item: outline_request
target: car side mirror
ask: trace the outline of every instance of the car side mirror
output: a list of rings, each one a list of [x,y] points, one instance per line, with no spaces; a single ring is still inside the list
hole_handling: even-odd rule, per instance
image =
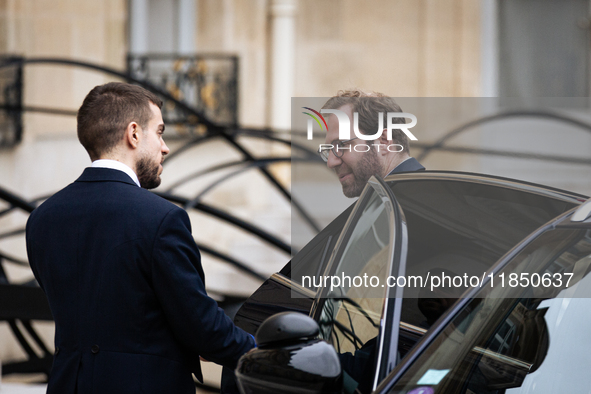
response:
[[[240,392],[244,394],[268,394],[295,393],[342,394],[343,380],[340,362],[334,347],[325,341],[318,339],[319,329],[318,324],[312,319],[304,314],[293,312],[283,312],[267,318],[260,326],[255,337],[258,347],[248,352],[239,360],[236,375]]]

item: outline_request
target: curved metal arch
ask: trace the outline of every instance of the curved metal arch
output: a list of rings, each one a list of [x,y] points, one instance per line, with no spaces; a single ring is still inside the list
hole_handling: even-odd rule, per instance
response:
[[[210,121],[200,112],[183,101],[177,99],[165,90],[147,81],[136,78],[130,74],[106,66],[102,66],[89,62],[60,58],[41,57],[39,58],[10,58],[0,63],[0,69],[10,67],[29,64],[56,64],[63,65],[86,68],[116,76],[120,78],[137,84],[151,91],[160,95],[173,102],[184,110],[194,115],[198,118],[200,123],[210,128],[217,130],[223,128]]]
[[[221,252],[199,243],[198,246],[202,252],[210,255],[228,263],[236,268],[257,279],[265,281],[266,277],[249,267],[243,262],[241,262]],[[8,212],[16,208],[20,208],[30,213],[36,206],[28,202],[12,193],[0,188],[0,199],[8,202],[12,207],[4,211]],[[20,266],[29,267],[28,262],[7,254],[0,252],[0,265],[4,261],[12,263]],[[0,239],[25,233],[25,228],[21,228],[10,231],[0,234]],[[267,241],[274,241],[273,238]],[[259,229],[258,231],[262,232],[264,231]],[[215,214],[214,210],[211,214]]]
[[[203,212],[214,216],[222,220],[235,225],[245,230],[258,237],[264,241],[282,250],[287,253],[291,253],[291,247],[276,237],[261,229],[237,218],[232,215],[203,203],[199,203],[194,208]],[[5,201],[11,206],[10,210],[15,208],[19,208],[30,214],[37,206],[0,187],[0,199]],[[155,193],[172,202],[186,205],[187,199],[169,194],[163,193]],[[230,258],[223,258],[221,252],[216,252],[219,257],[238,267],[243,264]],[[18,264],[27,266],[29,265],[8,256],[0,255],[1,259],[3,257]],[[250,269],[244,266],[247,273]]]
[[[10,204],[13,207],[20,208],[26,212],[31,213],[36,207],[36,205],[32,204],[1,187],[0,188],[0,200],[3,200]]]
[[[290,192],[285,189],[275,177],[267,170],[266,166],[255,166],[265,174],[269,174],[267,178],[279,191],[292,205],[302,217],[316,232],[320,232],[320,227],[313,218],[305,209],[301,203],[296,199],[294,199]],[[246,158],[242,161],[247,162],[256,163],[258,159],[255,158],[241,146],[238,144],[233,144],[235,148],[241,152]],[[192,147],[209,140],[209,138],[198,138],[178,149],[187,148],[182,150],[185,151]],[[175,187],[179,187],[178,181],[176,182]],[[170,158],[164,161],[170,161]],[[167,190],[170,190],[174,187],[171,187]],[[304,148],[308,152],[310,151]],[[319,158],[317,162],[320,162]],[[230,140],[235,142],[233,139]]]
[[[244,272],[253,277],[262,281],[266,281],[267,277],[263,275],[252,269],[245,264],[225,254],[207,246],[201,243],[196,243],[200,251],[207,254],[220,259],[233,266],[239,270]]]
[[[180,147],[173,152],[169,153],[165,159],[163,166],[183,153],[196,146],[214,139],[219,137],[216,135],[209,134],[202,136],[198,136],[192,139],[185,143]]]
[[[7,255],[1,252],[0,253],[0,261],[5,260],[12,263],[20,266],[29,267],[29,266],[28,262],[17,258],[12,256]]]
[[[13,58],[0,62],[0,69],[27,64],[57,64],[88,68],[116,76],[124,80],[135,83],[148,89],[174,103],[182,110],[197,117],[199,123],[207,127],[207,138],[222,137],[232,146],[242,153],[246,161],[256,161],[252,154],[235,139],[241,133],[235,132],[229,133],[228,128],[215,124],[209,120],[201,113],[184,102],[175,98],[166,91],[148,82],[111,68],[100,66],[90,63],[66,59],[48,58],[24,59]],[[5,372],[17,372],[32,368],[38,371],[41,367],[37,365],[42,364],[43,369],[51,364],[51,355],[44,344],[39,338],[27,319],[39,318],[39,316],[28,315],[25,319],[18,318],[29,335],[43,351],[43,359],[37,356],[22,333],[22,329],[16,325],[16,319],[10,320],[10,327],[30,359],[22,365],[5,365]],[[215,208],[199,203],[195,208],[240,227],[289,254],[291,250],[290,246],[262,230]],[[18,208],[30,213],[35,209],[38,204],[29,202],[5,190],[0,187],[0,200],[4,200],[9,204],[8,208],[1,211],[0,216],[7,214]],[[209,254],[232,265],[241,271],[260,280],[265,280],[264,276],[237,260],[223,253],[204,245],[198,245],[203,253]],[[71,116],[75,115],[75,111],[25,106],[18,110],[32,111]],[[265,167],[258,167],[265,177],[289,199],[293,201],[291,195]],[[0,275],[3,271],[1,265],[4,261],[28,266],[27,262],[0,253]],[[0,238],[5,238],[24,233],[24,228],[1,233]],[[25,287],[18,285],[11,285],[11,287],[20,290]],[[305,212],[296,202],[295,207],[302,210],[305,216]],[[169,201],[179,200],[169,196]],[[280,141],[286,144],[291,145],[290,141]],[[41,289],[31,288],[39,293]],[[311,222],[313,228],[315,224]]]
[[[204,195],[208,193],[221,184],[227,180],[234,177],[239,175],[253,168],[262,166],[266,166],[271,163],[288,162],[292,161],[292,157],[275,157],[273,158],[259,159],[253,162],[245,162],[243,166],[234,170],[228,174],[226,174],[222,177],[214,181],[208,185],[195,197],[190,201],[188,205],[184,206],[185,209],[191,208],[200,202]],[[298,161],[308,161],[303,159]]]
[[[183,110],[197,117],[198,123],[206,126],[209,133],[213,133],[222,137],[249,160],[256,160],[252,154],[244,147],[235,140],[234,136],[226,132],[228,127],[215,124],[206,118],[202,113],[181,100],[179,100],[166,91],[146,81],[136,78],[131,75],[106,66],[102,66],[87,62],[60,58],[10,58],[0,63],[0,69],[8,67],[29,64],[56,64],[87,68],[113,75],[131,82],[137,83],[147,89],[164,97],[177,105]],[[264,167],[258,167],[264,177],[290,201],[294,207],[315,231],[320,232],[320,227],[306,211],[300,203],[293,199],[291,193]]]
[[[292,157],[262,157],[254,161],[240,160],[224,163],[209,167],[205,169],[194,172],[183,177],[175,182],[164,191],[166,193],[171,193],[173,189],[177,188],[188,182],[196,179],[204,175],[210,174],[214,172],[229,168],[241,166],[253,167],[261,165],[266,165],[271,163],[280,162],[293,161]],[[296,161],[310,161],[305,159],[296,159]]]
[[[245,263],[230,257],[228,255],[200,243],[196,243],[201,252],[210,255],[228,263],[236,268],[257,279],[263,281],[267,279],[265,276],[250,268]],[[4,261],[25,267],[29,267],[28,262],[6,254],[1,252],[0,253],[0,264]],[[19,230],[19,234],[24,233],[25,229]],[[2,239],[7,233],[0,235]],[[9,234],[13,236],[17,234]]]
[[[50,195],[39,197],[27,202],[23,200],[28,206],[27,207],[11,205],[3,211],[0,211],[0,216],[2,216],[9,213],[15,209],[20,208],[24,210],[29,213],[32,211],[27,210],[31,208],[31,207],[36,208],[40,202],[45,200],[52,196]],[[5,190],[0,188],[0,199],[4,199],[2,193],[4,192],[11,196],[11,193]],[[21,198],[14,195],[12,195],[16,198]]]
[[[3,374],[8,374],[13,372],[18,373],[26,372],[32,370],[36,372],[40,371],[44,373],[48,376],[50,371],[53,358],[44,342],[39,336],[36,331],[31,325],[30,320],[34,317],[29,314],[25,317],[19,316],[18,318],[12,317],[5,320],[9,323],[9,327],[21,347],[28,356],[28,360],[18,363],[9,363],[4,366]],[[14,293],[13,289],[19,289],[18,293],[22,296],[23,291],[27,293],[29,297],[34,295],[35,305],[35,311],[40,314],[35,317],[46,317],[51,316],[49,309],[40,289],[31,288],[17,284],[12,284],[5,283],[1,285],[6,288],[4,291],[13,301]],[[0,200],[5,201],[11,206],[2,212],[3,215],[17,208],[30,214],[37,206],[0,187]],[[0,273],[3,277],[1,279],[6,280],[5,274],[2,265],[5,261],[22,266],[30,267],[28,263],[12,256],[0,252]],[[17,320],[21,322],[22,326],[28,333],[32,341],[41,349],[42,354],[41,358],[32,348],[31,345],[23,333],[20,327],[16,324]],[[3,238],[12,235],[11,233],[24,232],[24,229],[14,231],[3,234]]]
[[[245,164],[251,162],[245,159],[236,161],[224,163],[206,168],[202,170],[197,171],[187,175],[176,181],[167,189],[162,192],[166,193],[171,193],[173,189],[177,188],[190,181],[211,173],[217,171],[236,166]]]
[[[166,91],[150,83],[114,69],[86,62],[67,59],[53,58],[33,58],[29,59],[13,58],[0,63],[0,69],[27,64],[59,64],[87,68],[116,76],[127,81],[136,83],[158,94],[174,103],[183,110],[194,115],[199,119],[199,123],[205,125],[208,129],[208,134],[191,141],[172,154],[176,156],[195,145],[216,137],[223,137],[233,146],[242,153],[245,158],[242,162],[248,164],[247,168],[257,167],[295,206],[318,232],[319,229],[301,206],[293,200],[291,194],[267,170],[260,159],[256,159],[239,143],[235,140],[236,136],[244,135],[256,138],[263,138],[284,144],[301,151],[311,158],[315,154],[305,147],[277,137],[272,135],[270,130],[242,129],[232,129],[232,133],[227,133],[230,129],[224,126],[220,126],[210,121],[197,110],[182,101],[177,99]],[[291,247],[263,230],[258,228],[215,208],[200,203],[193,204],[195,208],[246,230],[287,253],[291,253]],[[0,197],[9,203],[10,207],[0,213],[2,215],[10,212],[16,208],[20,208],[30,213],[35,208],[37,204],[30,203],[0,188]],[[260,279],[265,279],[261,275],[253,271],[249,272],[243,264],[203,245],[205,253],[211,254]],[[64,115],[75,115],[77,111],[60,110],[32,107],[24,107],[23,110],[38,111]],[[24,233],[24,229],[18,229],[0,235],[3,238]],[[25,262],[6,256],[2,256],[8,261],[24,265]],[[170,201],[179,202],[180,198],[163,195]],[[43,200],[45,198],[39,198],[36,202]]]
[[[219,219],[235,225],[258,237],[264,241],[282,250],[287,253],[291,253],[291,247],[282,241],[265,231],[257,227],[239,219],[234,216],[205,204],[199,203],[192,207],[193,208],[216,217]],[[262,280],[266,279],[263,275],[251,269],[245,264],[209,247],[204,247],[204,252],[219,258],[227,262],[250,275]],[[19,208],[29,213],[33,211],[36,206],[9,192],[4,189],[0,188],[0,199],[8,202],[12,206],[4,212]],[[185,204],[190,200],[164,193],[154,193],[174,203]],[[0,265],[2,259],[19,265],[28,267],[29,263],[11,256],[6,255],[0,252]],[[24,227],[19,229],[0,234],[0,239],[25,233]]]
[[[209,214],[243,229],[287,253],[291,253],[291,247],[287,244],[276,237],[263,230],[228,213],[206,204],[200,203],[193,208],[203,212]],[[158,192],[153,193],[170,201],[184,206],[189,200],[186,198],[166,193]]]
[[[263,138],[288,145],[292,148],[296,148],[297,150],[301,151],[311,158],[318,161],[320,163],[324,163],[316,151],[312,150],[305,146],[301,144],[275,136],[271,130],[267,129],[242,128],[234,130],[235,134],[247,135],[247,136],[259,138]]]
[[[25,234],[25,228],[21,228],[19,229],[10,231],[5,233],[1,233],[0,235],[0,239],[7,238],[14,236],[21,235]]]
[[[306,211],[303,207],[297,200],[293,198],[291,194],[287,189],[283,187],[279,181],[268,171],[266,167],[258,167],[263,174],[280,192],[286,198],[290,201],[292,205],[300,214],[311,227],[317,232],[321,230],[320,226],[316,222]],[[245,155],[247,159],[251,161],[256,161],[255,157],[250,154],[246,149],[235,141],[235,139],[226,136],[229,143],[235,147],[238,151]]]
[[[424,160],[433,150],[437,150],[442,148],[446,141],[471,128],[485,123],[506,118],[519,117],[538,117],[551,119],[559,121],[563,121],[572,125],[585,129],[591,133],[591,124],[566,116],[547,111],[519,110],[521,111],[511,111],[483,117],[466,123],[451,130],[434,143],[424,148],[423,152],[416,159],[420,161]]]
[[[286,145],[293,149],[294,148],[303,153],[312,160],[316,160],[320,163],[323,163],[316,151],[314,151],[303,145],[273,135],[269,129],[239,128],[241,129],[232,129],[231,136],[240,136],[242,135],[255,138],[259,138],[268,140]],[[195,137],[173,152],[168,154],[165,163],[195,146],[208,141],[218,136],[215,135],[211,135],[207,135]]]

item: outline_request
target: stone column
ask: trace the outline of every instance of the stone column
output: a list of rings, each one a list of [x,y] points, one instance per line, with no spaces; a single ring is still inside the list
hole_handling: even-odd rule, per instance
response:
[[[499,89],[499,66],[498,27],[498,9],[497,0],[485,0],[481,2],[481,93],[481,97],[497,97]]]
[[[291,125],[290,117],[291,113],[291,98],[293,95],[294,86],[295,40],[295,27],[294,16],[296,8],[296,0],[271,0],[270,6],[271,24],[271,68],[270,105],[270,126],[274,128],[285,129],[289,129]]]
[[[148,0],[131,0],[129,10],[130,32],[130,46],[129,51],[133,54],[140,54],[148,52],[148,33],[149,11],[149,7]]]
[[[196,52],[196,31],[197,9],[197,0],[179,0],[178,7],[178,54],[191,54]]]

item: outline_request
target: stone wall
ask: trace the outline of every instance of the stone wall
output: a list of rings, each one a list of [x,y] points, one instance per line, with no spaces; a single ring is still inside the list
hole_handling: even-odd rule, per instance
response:
[[[468,0],[422,1],[409,0],[360,2],[351,0],[295,1],[295,96],[329,96],[340,89],[357,86],[399,96],[469,96],[478,94],[478,3]],[[28,57],[56,57],[87,61],[124,70],[128,44],[128,2],[123,0],[4,0],[0,2],[0,52]],[[262,127],[269,123],[270,0],[197,0],[196,51],[234,53],[240,57],[239,116],[241,124]],[[47,196],[73,181],[89,163],[86,151],[77,143],[74,117],[26,112],[24,116],[24,140],[17,148],[0,150],[0,185],[28,199]],[[237,216],[255,223],[289,241],[290,206],[256,171],[251,171],[207,195],[203,201],[224,207]],[[65,66],[30,65],[25,67],[24,105],[76,110],[90,88],[114,79],[101,73]],[[261,242],[203,215],[193,214],[195,238],[229,252],[232,257],[242,257],[262,272],[275,272],[288,261],[289,256],[268,251]],[[199,168],[240,155],[222,143],[216,142],[192,151],[166,166],[162,188],[166,188],[190,169]],[[243,275],[212,259],[203,257],[209,286],[214,290],[247,294],[257,287],[257,281],[246,280]],[[5,327],[0,324],[0,342],[0,359],[7,360],[22,357],[22,352]],[[27,259],[23,239],[3,241],[1,246],[22,259]],[[250,141],[249,146],[260,155],[279,154],[283,150],[267,143]],[[26,214],[15,214],[1,220],[2,227],[17,228],[26,222]],[[28,269],[10,267],[8,275],[13,282],[30,278]],[[188,184],[179,192],[192,197],[207,181]],[[290,176],[288,166],[279,166],[272,170],[288,185]],[[43,330],[46,337],[51,339],[51,326]],[[181,142],[171,142],[172,148]]]

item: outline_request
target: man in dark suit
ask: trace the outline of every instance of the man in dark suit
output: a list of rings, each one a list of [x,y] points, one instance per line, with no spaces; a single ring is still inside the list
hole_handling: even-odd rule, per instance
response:
[[[85,99],[78,113],[78,137],[93,162],[76,181],[50,198],[32,213],[27,224],[27,249],[30,263],[36,278],[47,295],[56,325],[54,362],[47,393],[176,393],[196,393],[191,373],[202,380],[199,356],[233,369],[240,356],[254,346],[253,338],[234,324],[206,293],[200,255],[192,237],[190,219],[184,210],[146,190],[159,186],[163,158],[170,151],[162,139],[164,128],[160,109],[162,102],[158,97],[138,86],[119,83],[111,83],[94,88]]]
[[[330,114],[326,117],[327,129],[324,147],[333,147],[319,152],[329,168],[335,172],[339,179],[345,196],[351,198],[360,196],[370,177],[374,175],[381,177],[396,173],[415,171],[424,171],[425,169],[418,161],[410,156],[409,139],[403,131],[398,129],[393,130],[391,139],[389,141],[386,128],[373,140],[364,140],[357,138],[343,141],[339,139],[339,123],[336,115]],[[375,134],[379,127],[379,112],[384,116],[389,112],[403,112],[394,99],[381,93],[358,90],[346,90],[339,92],[324,104],[323,109],[335,109],[344,112],[350,120],[350,135],[354,136],[354,113],[357,113],[359,132],[363,134]],[[366,342],[362,348],[352,353],[339,354],[341,365],[349,377],[349,384],[355,386],[359,392],[370,392],[375,364],[376,339],[374,338]],[[334,231],[323,231],[325,237],[339,238],[342,228],[334,228]],[[343,222],[348,218],[355,204],[352,204],[340,217]],[[393,118],[394,123],[405,123],[405,118]],[[365,144],[363,148],[355,150],[357,144]],[[394,145],[395,149],[386,148]],[[298,269],[292,267],[292,272]]]
[[[329,168],[335,171],[342,186],[343,194],[348,197],[359,197],[372,174],[384,177],[390,174],[413,171],[421,171],[425,169],[418,161],[410,156],[408,139],[402,130],[393,130],[393,140],[388,140],[386,129],[376,141],[364,141],[356,138],[348,141],[339,141],[339,124],[336,115],[328,114],[326,118],[328,129],[323,146],[332,145],[332,149],[326,149],[320,152],[321,157],[326,161]],[[346,113],[350,120],[351,133],[353,137],[353,112],[357,112],[359,117],[359,131],[364,134],[374,134],[379,127],[378,112],[403,112],[394,99],[381,93],[356,90],[340,91],[323,105],[322,109],[337,109]],[[222,393],[227,394],[238,392],[234,371],[224,367],[222,378]],[[337,240],[343,227],[333,225],[324,229],[315,239],[317,244],[330,243],[330,239]],[[317,267],[321,264],[320,260],[323,255],[318,253],[311,253],[307,255],[306,265]],[[344,225],[355,205],[351,204],[335,221]],[[292,278],[302,277],[299,265],[290,263],[290,267],[287,271]],[[372,148],[366,152],[360,149],[357,151],[352,147],[360,143],[368,145]],[[397,144],[403,148],[400,152],[394,151],[399,149],[388,150],[384,147],[392,144]],[[394,123],[405,123],[404,118],[394,118]],[[372,144],[382,144],[380,151]],[[314,263],[309,259],[318,259]]]
[[[321,155],[326,162],[328,167],[335,171],[342,186],[343,194],[348,197],[358,197],[373,174],[383,177],[393,173],[426,170],[416,159],[410,157],[409,140],[405,133],[398,129],[393,130],[392,139],[389,141],[386,128],[375,140],[366,141],[358,138],[343,141],[339,141],[339,123],[337,117],[331,113],[326,117],[327,125],[327,132]],[[353,114],[358,112],[358,120],[359,132],[363,134],[375,134],[379,127],[378,113],[403,112],[394,99],[381,93],[356,90],[340,91],[326,102],[322,109],[336,109],[345,113],[350,118],[350,135],[353,136],[354,118]],[[394,123],[405,123],[405,118],[393,118]],[[358,143],[365,146],[357,147]]]

